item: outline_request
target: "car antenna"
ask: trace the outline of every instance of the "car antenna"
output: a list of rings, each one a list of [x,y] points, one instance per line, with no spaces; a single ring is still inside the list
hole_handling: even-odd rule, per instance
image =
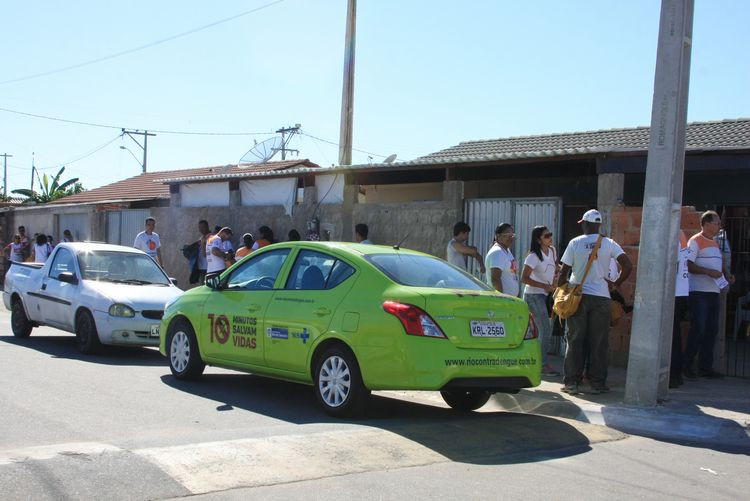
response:
[[[407,233],[398,243],[393,246],[393,249],[398,250],[400,250],[400,246],[405,242],[408,237],[410,233]]]

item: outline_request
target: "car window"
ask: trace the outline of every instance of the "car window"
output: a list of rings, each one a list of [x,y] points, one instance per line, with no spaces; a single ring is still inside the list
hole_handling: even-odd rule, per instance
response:
[[[158,265],[146,254],[133,252],[111,251],[93,251],[89,252],[80,252],[77,257],[83,280],[105,281],[119,283],[125,283],[137,285],[171,285],[169,279]]]
[[[71,272],[75,274],[74,256],[68,249],[60,248],[57,252],[50,268],[49,276],[56,279],[62,273],[67,272]]]
[[[474,290],[492,290],[490,287],[467,273],[435,257],[400,253],[398,254],[373,254],[365,256],[368,261],[394,281],[402,285],[418,287],[447,288],[454,288]]]
[[[297,290],[316,290],[331,289],[339,285],[355,272],[354,268],[339,259],[324,253],[308,250],[302,250],[298,255],[286,284],[286,289]]]
[[[272,289],[278,275],[291,249],[286,248],[272,251],[260,254],[251,258],[231,273],[225,288],[235,290],[249,290]]]

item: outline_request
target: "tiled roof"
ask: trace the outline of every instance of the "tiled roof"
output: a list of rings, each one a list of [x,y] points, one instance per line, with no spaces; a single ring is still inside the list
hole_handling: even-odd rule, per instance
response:
[[[512,137],[488,140],[467,141],[446,149],[415,159],[420,163],[454,161],[458,162],[518,158],[544,157],[616,152],[639,152],[648,150],[650,127],[629,128],[530,136]],[[740,119],[705,122],[696,122],[688,124],[686,134],[686,150],[742,149],[750,148],[750,119]]]
[[[149,172],[48,203],[48,205],[79,204],[121,201],[132,201],[154,199],[169,199],[169,186],[160,181],[167,178],[192,180],[198,178],[229,174],[239,178],[251,176],[260,172],[268,173],[295,168],[317,168],[318,165],[306,159],[288,161],[268,162],[264,164],[247,164],[207,167],[167,171]]]

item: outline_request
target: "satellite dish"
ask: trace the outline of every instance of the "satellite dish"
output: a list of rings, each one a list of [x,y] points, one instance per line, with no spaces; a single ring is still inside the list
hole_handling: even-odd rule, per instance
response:
[[[385,158],[383,162],[384,163],[389,164],[393,162],[394,162],[397,157],[397,154],[392,154]]]
[[[256,144],[240,158],[239,163],[264,163],[270,160],[280,149],[282,145],[282,138],[278,136],[275,136]]]

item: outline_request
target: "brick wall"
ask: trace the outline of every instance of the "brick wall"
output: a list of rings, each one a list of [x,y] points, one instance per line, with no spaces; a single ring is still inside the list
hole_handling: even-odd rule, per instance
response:
[[[621,285],[620,290],[627,304],[632,304],[636,287],[637,267],[639,256],[640,235],[642,211],[642,207],[617,207],[612,210],[611,217],[611,233],[610,237],[620,244],[633,263],[634,269],[628,280]],[[609,341],[610,359],[613,364],[619,366],[627,366],[632,318],[632,313],[626,315],[610,330]],[[700,213],[693,207],[684,206],[681,212],[681,227],[688,238],[700,231]]]

